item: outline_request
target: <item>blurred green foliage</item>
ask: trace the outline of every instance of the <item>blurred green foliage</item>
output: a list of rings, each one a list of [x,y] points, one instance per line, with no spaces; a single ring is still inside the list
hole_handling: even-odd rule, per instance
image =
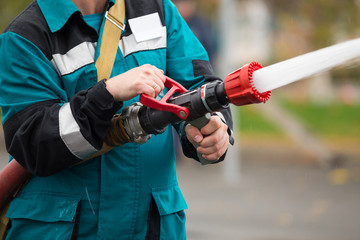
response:
[[[240,115],[238,116],[239,122],[238,122],[241,133],[246,134],[250,133],[254,134],[269,135],[282,135],[282,133],[280,129],[276,126],[270,122],[253,107],[250,105],[244,105],[246,106],[242,106],[238,112],[236,112]]]
[[[321,105],[310,102],[295,102],[283,99],[285,100],[281,100],[280,105],[286,109],[300,121],[308,131],[323,137],[331,137],[335,136],[339,138],[359,138],[360,134],[360,105],[349,105],[338,103],[327,105]],[[281,136],[284,135],[279,128],[270,122],[265,118],[255,109],[250,105],[248,106],[244,106],[240,108],[239,121],[239,129],[244,134],[275,135]]]
[[[1,0],[0,3],[0,31],[2,32],[3,30],[13,18],[19,14],[32,0]]]
[[[360,134],[360,105],[350,105],[338,103],[326,104],[327,105],[316,104],[308,102],[299,102],[295,103],[290,101],[283,101],[282,105],[298,118],[304,125],[309,130],[320,135],[327,136],[334,136],[354,138],[359,138]]]

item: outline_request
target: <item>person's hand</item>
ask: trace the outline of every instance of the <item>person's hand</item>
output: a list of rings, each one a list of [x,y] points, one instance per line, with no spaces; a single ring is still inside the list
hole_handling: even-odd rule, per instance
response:
[[[185,128],[186,135],[188,140],[195,146],[198,144],[197,151],[202,154],[205,159],[214,161],[221,157],[226,151],[229,146],[229,136],[227,132],[228,126],[224,123],[222,121],[219,116],[211,116],[209,122],[200,131],[195,127],[188,123]]]
[[[124,73],[111,78],[106,81],[106,87],[110,94],[114,97],[115,101],[124,101],[129,100],[138,95],[144,93],[152,97],[156,97],[164,88],[165,76],[162,70],[159,69],[154,66],[147,64],[134,68]]]

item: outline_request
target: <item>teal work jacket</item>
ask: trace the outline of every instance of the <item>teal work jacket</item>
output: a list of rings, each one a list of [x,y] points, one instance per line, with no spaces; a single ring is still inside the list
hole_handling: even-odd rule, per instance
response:
[[[12,201],[7,215],[12,222],[6,239],[167,239],[186,239],[184,210],[187,206],[177,182],[172,132],[169,127],[163,134],[154,136],[145,144],[128,143],[89,161],[73,166],[100,149],[113,115],[132,103],[139,101],[138,97],[123,103],[116,103],[106,90],[104,81],[97,82],[97,72],[95,65],[101,43],[102,25],[99,34],[85,22],[77,7],[69,0],[39,0],[34,2],[9,25],[0,37],[0,100],[6,145],[10,154],[34,175],[18,197]],[[170,0],[126,0],[126,27],[122,34],[111,77],[145,64],[151,64],[162,70],[170,77],[189,89],[200,86],[212,73],[206,52],[179,14]],[[146,23],[150,34],[136,28]],[[109,0],[110,8],[115,0]],[[137,25],[130,20],[141,21]],[[177,126],[180,133],[182,126]]]

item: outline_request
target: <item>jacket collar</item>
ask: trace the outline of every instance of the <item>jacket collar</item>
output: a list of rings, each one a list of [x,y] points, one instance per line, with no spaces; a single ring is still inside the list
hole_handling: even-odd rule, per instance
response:
[[[44,16],[49,27],[52,32],[55,32],[61,29],[66,23],[69,19],[74,13],[78,12],[80,13],[79,9],[76,6],[71,0],[37,0],[39,6]],[[114,4],[116,0],[109,0],[110,5]]]

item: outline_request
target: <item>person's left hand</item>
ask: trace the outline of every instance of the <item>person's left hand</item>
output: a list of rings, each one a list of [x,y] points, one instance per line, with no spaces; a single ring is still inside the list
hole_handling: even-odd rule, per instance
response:
[[[188,140],[195,146],[198,144],[197,151],[202,154],[205,159],[212,161],[214,161],[221,157],[226,151],[229,146],[229,136],[227,132],[228,126],[217,116],[211,116],[209,122],[200,131],[195,127],[188,123],[185,128],[185,132]]]

